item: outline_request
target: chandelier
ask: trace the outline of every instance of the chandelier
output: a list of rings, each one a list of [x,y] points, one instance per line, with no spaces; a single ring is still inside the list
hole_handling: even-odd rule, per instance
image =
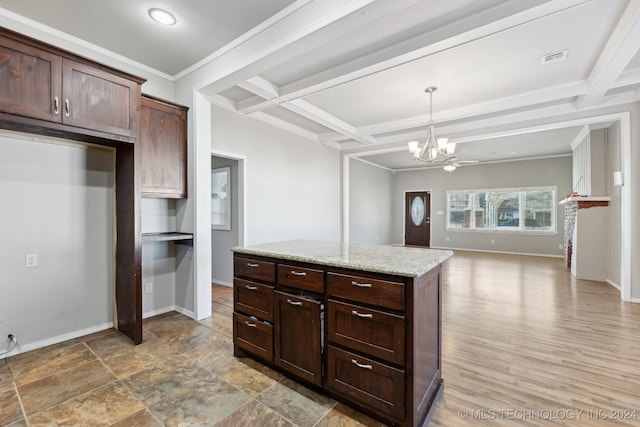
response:
[[[433,86],[425,89],[425,92],[429,94],[429,119],[427,131],[427,138],[422,146],[418,141],[412,141],[408,143],[411,156],[417,161],[431,164],[436,163],[444,163],[444,170],[450,172],[456,169],[457,165],[456,160],[454,157],[455,143],[449,142],[447,138],[437,138],[436,140],[432,115],[432,98],[433,94],[438,88]]]

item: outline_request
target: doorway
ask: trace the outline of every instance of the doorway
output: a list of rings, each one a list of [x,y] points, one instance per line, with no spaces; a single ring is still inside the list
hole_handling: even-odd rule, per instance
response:
[[[404,220],[405,226],[405,235],[404,244],[407,246],[417,246],[430,247],[430,191],[417,191],[415,192],[405,192],[405,216]]]

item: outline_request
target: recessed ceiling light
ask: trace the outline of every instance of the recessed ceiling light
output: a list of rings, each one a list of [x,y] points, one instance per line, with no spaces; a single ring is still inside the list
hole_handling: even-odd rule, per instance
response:
[[[161,24],[169,26],[176,24],[177,20],[171,13],[165,10],[158,8],[151,8],[148,12],[149,16],[155,21]]]

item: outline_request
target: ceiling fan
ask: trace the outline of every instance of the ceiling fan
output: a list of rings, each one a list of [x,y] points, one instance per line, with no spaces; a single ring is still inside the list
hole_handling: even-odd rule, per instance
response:
[[[455,157],[452,156],[442,162],[444,165],[443,169],[448,172],[451,172],[455,170],[462,165],[469,164],[473,164],[478,163],[478,160],[459,160]]]

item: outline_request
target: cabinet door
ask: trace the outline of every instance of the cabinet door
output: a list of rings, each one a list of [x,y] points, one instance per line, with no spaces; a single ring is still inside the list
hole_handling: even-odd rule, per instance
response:
[[[321,353],[321,306],[320,302],[298,297],[291,294],[275,291],[275,363],[283,369],[313,384],[320,385],[322,380]]]
[[[6,37],[0,36],[0,111],[22,116],[50,121],[61,121],[61,94],[62,58],[56,55],[16,41]]]
[[[142,184],[142,196],[147,197],[180,198],[187,197],[187,162],[186,158],[187,140],[187,114],[186,107],[179,107],[157,100],[143,97],[141,105],[141,119],[140,142],[142,150],[141,180]]]
[[[137,124],[140,99],[140,86],[135,82],[94,66],[64,59],[63,64],[63,81],[62,118],[63,123],[83,128],[131,137],[137,137]]]
[[[247,352],[255,355],[269,361],[273,360],[273,327],[269,324],[260,321],[234,312],[233,317],[233,333],[235,346]]]
[[[329,299],[327,306],[327,338],[330,342],[345,346],[370,356],[376,357],[401,366],[405,365],[405,317],[357,305],[336,301]]]
[[[234,278],[234,310],[238,312],[245,313],[251,316],[256,316],[257,318],[271,322],[273,321],[273,287],[255,282]]]
[[[405,374],[404,370],[397,369],[360,355],[339,349],[329,345],[327,355],[327,387],[332,390],[380,413],[387,414],[401,421],[405,416]]]

